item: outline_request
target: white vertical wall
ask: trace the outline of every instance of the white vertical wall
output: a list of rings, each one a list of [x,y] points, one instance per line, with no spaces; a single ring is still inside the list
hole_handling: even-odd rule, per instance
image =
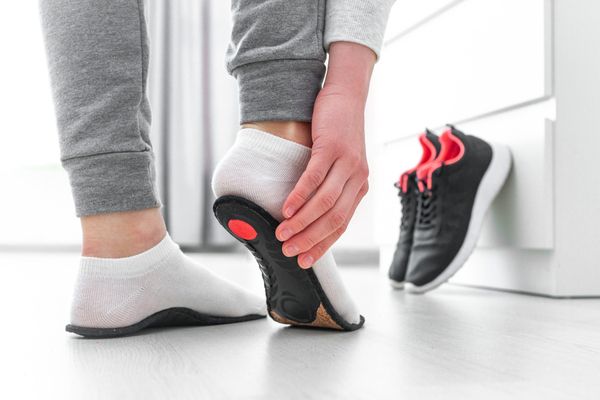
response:
[[[598,176],[597,161],[600,138],[598,131],[600,118],[600,2],[593,0],[570,1],[566,0],[555,0],[555,87],[557,103],[556,135],[555,139],[556,159],[555,167],[556,187],[555,195],[556,223],[556,291],[561,294],[600,294],[600,188]]]

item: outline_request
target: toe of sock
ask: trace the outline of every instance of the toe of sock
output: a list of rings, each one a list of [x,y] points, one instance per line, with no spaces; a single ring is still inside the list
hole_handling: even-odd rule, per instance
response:
[[[253,315],[267,316],[267,307],[265,298],[232,283],[230,288],[229,287],[228,303],[230,307],[229,313],[234,313],[238,316]]]
[[[267,316],[267,307],[266,302],[264,298],[253,294],[252,293],[248,301],[249,314],[254,314],[263,316]]]

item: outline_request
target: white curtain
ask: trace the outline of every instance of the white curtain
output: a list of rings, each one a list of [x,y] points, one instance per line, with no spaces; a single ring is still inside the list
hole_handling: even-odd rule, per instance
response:
[[[150,59],[149,89],[153,115],[152,139],[157,160],[159,185],[164,204],[164,212],[170,233],[182,245],[199,249],[209,249],[215,246],[232,243],[212,215],[213,194],[210,188],[210,180],[214,166],[234,140],[238,125],[238,109],[235,82],[225,71],[224,56],[230,29],[229,3],[217,0],[146,0],[151,50]]]

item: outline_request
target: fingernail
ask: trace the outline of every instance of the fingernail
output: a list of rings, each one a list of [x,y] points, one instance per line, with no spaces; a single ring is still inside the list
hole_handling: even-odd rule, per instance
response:
[[[284,254],[288,257],[291,257],[297,255],[299,251],[298,247],[294,245],[289,245],[291,246],[284,246],[283,250]]]
[[[289,218],[294,214],[295,210],[295,209],[291,207],[287,207],[284,211],[284,216],[287,218]]]
[[[312,256],[307,256],[303,258],[302,265],[301,266],[306,269],[312,266],[314,262],[314,260]]]
[[[284,241],[288,239],[292,236],[292,234],[291,230],[286,228],[281,231],[279,235],[279,239],[280,241]]]

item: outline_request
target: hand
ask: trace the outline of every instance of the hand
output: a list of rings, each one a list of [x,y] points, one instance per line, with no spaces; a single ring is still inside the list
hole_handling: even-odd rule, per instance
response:
[[[283,205],[282,213],[286,219],[277,227],[276,236],[280,241],[284,241],[283,252],[288,257],[298,255],[298,263],[303,268],[308,268],[326,252],[345,231],[356,208],[368,190],[368,168],[365,149],[364,126],[364,110],[370,77],[375,58],[374,52],[364,46],[351,43],[337,42],[331,45],[329,69],[326,81],[315,102],[312,124],[312,136],[313,144],[311,158],[305,171]]]

